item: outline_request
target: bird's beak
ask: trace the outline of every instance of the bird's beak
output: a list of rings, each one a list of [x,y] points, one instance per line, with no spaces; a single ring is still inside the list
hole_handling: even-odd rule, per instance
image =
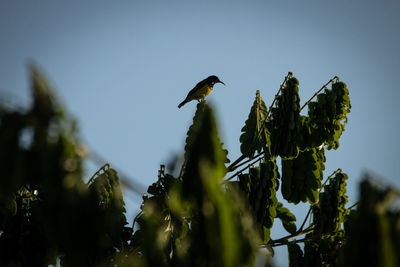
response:
[[[220,81],[217,82],[221,83],[226,86],[224,82]]]

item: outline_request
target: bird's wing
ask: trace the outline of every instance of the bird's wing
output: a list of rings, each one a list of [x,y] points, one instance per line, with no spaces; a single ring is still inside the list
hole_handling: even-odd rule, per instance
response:
[[[187,96],[191,96],[191,95],[195,94],[195,92],[202,88],[206,84],[206,80],[203,80],[198,83],[196,85],[188,94]]]

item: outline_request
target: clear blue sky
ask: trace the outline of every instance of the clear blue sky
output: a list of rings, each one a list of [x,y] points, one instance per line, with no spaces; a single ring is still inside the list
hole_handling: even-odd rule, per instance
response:
[[[399,119],[398,102],[400,98],[398,76],[400,69],[400,1],[166,1],[34,1],[0,0],[0,93],[18,103],[29,104],[27,60],[32,59],[38,63],[50,79],[67,108],[79,120],[82,139],[92,148],[109,160],[114,167],[147,186],[156,179],[159,164],[168,162],[173,155],[182,153],[187,129],[191,123],[196,104],[192,102],[178,110],[177,105],[197,82],[211,74],[218,75],[227,86],[217,85],[208,100],[216,109],[221,137],[229,151],[231,160],[239,157],[239,133],[247,117],[258,88],[268,106],[287,72],[291,70],[300,82],[300,95],[302,104],[330,78],[337,75],[349,86],[352,108],[339,150],[327,153],[326,176],[339,167],[349,174],[350,204],[357,199],[357,185],[363,170],[371,170],[381,175],[386,182],[400,186],[397,172],[399,144]],[[128,201],[128,217],[132,218],[137,211],[140,199],[131,197]],[[283,248],[277,256],[278,262],[283,264],[286,254]],[[306,205],[298,210],[298,220],[302,221]],[[284,235],[279,222],[274,237]],[[95,167],[88,165],[90,171]]]

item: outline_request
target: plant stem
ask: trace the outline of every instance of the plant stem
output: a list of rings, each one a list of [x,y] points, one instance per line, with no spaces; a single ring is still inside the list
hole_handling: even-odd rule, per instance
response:
[[[287,245],[289,244],[289,241],[283,241],[285,242],[270,245],[271,247],[275,247],[280,246]],[[291,241],[290,242],[291,243],[293,242],[298,243],[303,242],[308,240],[311,238],[301,238],[303,239],[299,239]]]
[[[348,208],[346,209],[349,210],[350,210],[356,206],[360,204],[360,201],[359,201],[355,203]]]
[[[134,228],[136,222],[140,215],[141,216],[142,215],[142,211],[140,211],[135,217],[132,224],[132,230],[133,232]]]
[[[310,207],[305,218],[298,231],[302,231],[305,224],[310,214],[311,214],[312,206],[310,206]]]
[[[330,178],[331,180],[335,174],[336,175],[338,172],[342,172],[342,170],[343,169],[339,168],[335,171],[329,176],[328,177],[319,190],[319,194],[326,185],[329,180],[330,182]]]
[[[88,184],[90,184],[95,177],[102,171],[104,171],[105,173],[106,169],[109,169],[110,167],[109,163],[105,163],[101,168],[100,166],[100,169],[95,172],[92,177],[88,180]]]
[[[249,164],[240,170],[238,171],[230,177],[227,179],[223,181],[226,182],[232,179],[236,176],[241,173],[248,168],[259,161],[263,159],[263,157],[261,157],[257,159],[253,162]],[[261,155],[260,153],[259,155]]]
[[[310,233],[314,230],[314,226],[312,225],[311,225],[305,229],[301,231],[297,231],[296,233],[283,237],[279,239],[274,240],[270,240],[267,245],[273,246],[272,247],[281,245],[287,243],[288,240],[292,238]]]
[[[300,111],[304,109],[304,107],[308,105],[312,100],[315,97],[332,82],[335,80],[338,81],[340,77],[336,76],[331,79],[318,90],[305,104],[301,107]]]
[[[242,163],[235,166],[229,170],[228,171],[232,171],[238,168],[251,161],[255,159],[264,154],[264,152],[261,152],[252,158],[247,160]],[[227,168],[229,169],[229,167]]]
[[[233,171],[239,167],[237,166],[235,166],[239,163],[245,158],[247,157],[247,154],[243,154],[231,164],[227,167],[227,171],[229,172]]]
[[[292,72],[288,72],[288,74],[286,75],[284,80],[275,96],[275,97],[272,103],[269,108],[267,113],[266,120],[269,118],[270,112],[276,101],[279,96],[280,92],[283,88],[289,78],[293,76],[293,73]]]
[[[180,179],[182,177],[184,168],[185,168],[186,163],[186,159],[185,159],[181,167],[181,168],[178,179]]]

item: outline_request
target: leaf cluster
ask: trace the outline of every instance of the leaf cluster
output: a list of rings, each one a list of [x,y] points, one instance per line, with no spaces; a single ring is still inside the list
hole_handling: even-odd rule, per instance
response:
[[[314,228],[313,232],[307,235],[308,240],[305,241],[304,252],[304,260],[305,266],[324,266],[328,264],[335,266],[341,266],[340,257],[339,257],[344,240],[344,236],[343,223],[348,212],[345,206],[347,202],[346,189],[346,185],[347,175],[339,171],[329,182],[329,183],[321,194],[319,202],[312,207],[313,213],[313,222]]]
[[[272,108],[271,115],[271,119],[268,126],[269,130],[271,133],[271,153],[274,155],[278,155],[284,158],[296,158],[299,152],[299,148],[297,143],[300,123],[300,100],[298,87],[299,83],[295,77],[291,77],[287,81],[280,94],[277,99],[277,106]]]
[[[46,80],[36,68],[32,68],[31,73],[33,102],[31,107],[25,111],[17,111],[4,107],[0,107],[0,233],[0,266],[45,266],[56,263],[58,257],[62,266],[109,266],[116,252],[126,246],[131,233],[129,228],[125,227],[126,223],[124,204],[117,174],[113,169],[108,168],[101,174],[95,176],[89,185],[82,181],[82,167],[83,147],[79,145],[76,130],[76,123],[64,110]]]
[[[351,107],[349,95],[349,92],[345,83],[341,82],[336,82],[332,84],[332,89],[325,89],[325,91],[317,96],[317,101],[309,103],[308,118],[306,121],[307,127],[311,129],[309,135],[304,137],[307,141],[309,146],[313,147],[318,146],[323,143],[327,145],[327,149],[337,149],[339,146],[339,139],[345,128],[345,123],[347,123],[347,115],[350,111]]]
[[[301,201],[303,202],[308,201],[312,204],[319,200],[318,199],[319,190],[321,187],[321,182],[323,178],[323,172],[325,168],[324,162],[326,161],[323,148],[319,149],[313,148],[299,153],[298,157],[291,159],[282,159],[282,196],[288,201],[296,204]]]
[[[270,238],[270,229],[272,228],[274,219],[277,215],[277,207],[278,203],[276,193],[278,185],[277,180],[277,167],[274,160],[270,160],[262,163],[257,167],[250,168],[248,174],[242,174],[238,176],[239,184],[241,189],[245,194],[251,207],[255,219],[262,228],[264,242],[268,242]],[[286,218],[283,215],[282,218]]]

